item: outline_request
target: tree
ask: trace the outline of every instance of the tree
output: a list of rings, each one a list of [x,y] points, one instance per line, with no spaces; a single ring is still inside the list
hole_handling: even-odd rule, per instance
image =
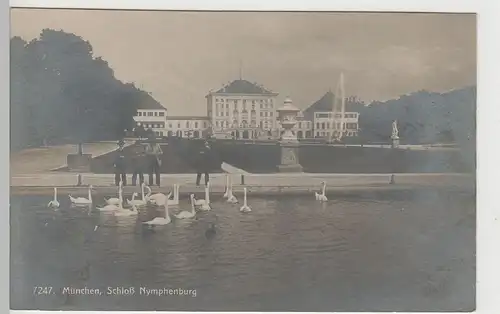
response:
[[[114,78],[114,72],[105,60],[93,57],[92,45],[79,36],[61,31],[44,29],[39,37],[26,44],[19,36],[11,38],[11,149],[18,149],[32,145],[40,145],[48,140],[55,143],[66,141],[76,143],[92,140],[115,140],[121,137],[124,129],[132,129],[135,124],[133,117],[136,113],[137,104],[145,101],[156,102],[149,94],[136,88],[133,84],[126,84]]]

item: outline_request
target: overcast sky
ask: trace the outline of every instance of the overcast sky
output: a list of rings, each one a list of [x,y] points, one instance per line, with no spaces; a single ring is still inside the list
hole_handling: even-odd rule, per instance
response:
[[[260,84],[280,94],[279,101],[289,95],[298,107],[305,108],[318,99],[329,89],[335,90],[339,75],[342,70],[345,76],[346,93],[368,101],[385,100],[423,89],[434,91],[445,91],[476,84],[476,15],[455,14],[377,13],[302,13],[204,12],[170,12],[31,9],[12,9],[11,34],[29,40],[37,37],[43,28],[61,29],[81,36],[92,44],[95,56],[99,56],[108,61],[118,79],[135,84],[149,92],[175,115],[206,114],[205,96],[211,89],[216,90],[223,84],[238,78],[241,58],[243,78]]]

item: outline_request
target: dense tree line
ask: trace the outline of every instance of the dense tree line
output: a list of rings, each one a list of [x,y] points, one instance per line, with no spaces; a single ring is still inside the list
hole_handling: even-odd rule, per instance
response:
[[[28,42],[19,37],[12,37],[11,42],[11,100],[10,104],[11,118],[11,149],[18,149],[30,146],[39,146],[44,144],[65,142],[74,143],[97,140],[114,140],[122,136],[125,129],[132,129],[134,125],[133,117],[136,113],[137,105],[146,101],[156,101],[147,93],[138,89],[132,84],[125,84],[115,78],[114,73],[106,61],[100,58],[94,58],[91,44],[76,35],[54,30],[46,29],[41,32],[40,37]]]

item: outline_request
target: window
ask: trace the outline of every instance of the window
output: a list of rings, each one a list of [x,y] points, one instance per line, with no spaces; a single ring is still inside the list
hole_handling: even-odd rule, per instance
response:
[[[149,116],[153,116],[153,112],[148,112],[147,115]]]
[[[186,128],[189,128],[189,121],[186,121]]]
[[[330,129],[330,123],[328,121],[327,125],[327,129]]]
[[[205,120],[203,123],[203,128],[207,128],[207,123]]]
[[[322,125],[322,129],[325,129],[325,123],[323,121]]]
[[[195,128],[198,128],[198,122],[196,120],[195,124]]]
[[[273,117],[273,112],[271,112],[269,113],[270,117]]]
[[[316,123],[316,129],[319,129],[320,127],[320,123]]]
[[[229,105],[230,104],[226,103],[226,109],[229,109]]]
[[[172,129],[172,123],[169,123],[168,128]]]
[[[329,114],[325,113],[317,113],[316,116],[318,118],[329,118]]]
[[[181,123],[179,121],[177,127],[178,128],[180,129],[181,127]]]
[[[216,121],[216,127],[219,127],[219,121]]]
[[[262,112],[260,112],[260,116],[263,117],[264,115],[264,113]]]
[[[158,112],[154,112],[154,116],[158,116]]]
[[[159,116],[164,116],[165,113],[163,112],[159,112]]]
[[[141,112],[137,112],[137,116],[141,116],[143,114]]]

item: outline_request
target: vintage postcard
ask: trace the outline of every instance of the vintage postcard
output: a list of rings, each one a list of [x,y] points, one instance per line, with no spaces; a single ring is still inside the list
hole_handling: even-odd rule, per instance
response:
[[[10,303],[13,310],[157,311],[422,312],[468,312],[476,309],[476,14],[459,13],[337,12],[230,12],[56,9],[13,8],[11,12],[10,72]]]

